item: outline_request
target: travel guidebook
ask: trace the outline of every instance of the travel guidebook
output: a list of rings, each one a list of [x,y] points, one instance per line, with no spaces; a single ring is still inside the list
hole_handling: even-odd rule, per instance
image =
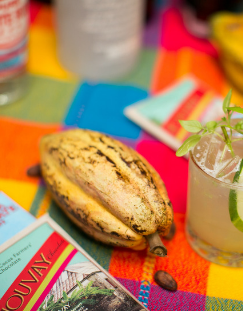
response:
[[[22,310],[45,311],[72,311],[76,310],[85,311],[143,311],[148,310],[117,281],[106,271],[100,266],[55,222],[48,215],[44,215],[19,233],[3,244],[0,248],[0,311]]]
[[[166,144],[173,149],[176,150],[180,147],[183,142],[190,134],[183,128],[181,126],[178,120],[198,120],[204,124],[209,121],[219,119],[223,115],[222,106],[223,99],[211,88],[202,82],[192,76],[186,76],[156,95],[131,105],[124,110],[124,114],[130,119],[152,135]]]

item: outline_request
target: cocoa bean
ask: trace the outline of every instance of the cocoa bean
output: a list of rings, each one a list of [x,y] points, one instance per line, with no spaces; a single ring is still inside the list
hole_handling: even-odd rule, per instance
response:
[[[27,173],[28,176],[33,177],[40,177],[42,176],[41,172],[41,168],[40,164],[36,164],[38,165],[34,165],[28,168],[26,173]]]
[[[167,272],[162,270],[158,270],[154,275],[154,279],[157,284],[163,288],[170,291],[176,291],[177,289],[177,284],[173,277]]]
[[[165,236],[163,238],[167,240],[172,240],[174,236],[176,231],[176,227],[174,222],[173,222],[170,229],[169,233]]]

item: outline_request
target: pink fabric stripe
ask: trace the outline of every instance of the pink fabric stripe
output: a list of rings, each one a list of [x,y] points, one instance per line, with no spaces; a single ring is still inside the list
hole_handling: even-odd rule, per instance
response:
[[[77,252],[77,251],[75,248],[66,259],[60,267],[48,285],[39,298],[31,310],[32,311],[36,311],[43,301],[54,285],[58,278],[61,274],[65,268]]]
[[[160,45],[169,51],[177,51],[182,48],[188,47],[201,52],[205,53],[214,57],[218,57],[218,53],[215,47],[209,40],[198,38],[194,36],[189,32],[185,26],[185,21],[184,23],[181,10],[171,7],[164,11],[161,20],[161,24],[162,34],[160,40]]]
[[[38,2],[34,1],[30,1],[29,9],[30,13],[30,23],[33,24],[39,12],[44,5]]]

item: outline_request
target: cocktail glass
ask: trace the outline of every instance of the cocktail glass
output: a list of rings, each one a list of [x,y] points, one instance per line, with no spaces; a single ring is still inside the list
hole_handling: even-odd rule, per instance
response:
[[[190,151],[189,168],[188,197],[186,223],[186,233],[188,241],[192,248],[200,255],[206,259],[215,263],[227,266],[238,267],[243,267],[243,232],[236,228],[231,220],[229,208],[230,202],[230,193],[235,192],[236,194],[234,204],[243,205],[243,201],[241,197],[243,194],[243,185],[232,181],[243,157],[243,141],[237,141],[232,145],[237,156],[233,157],[228,149],[223,153],[225,143],[214,135],[209,135],[202,138],[200,142]]]

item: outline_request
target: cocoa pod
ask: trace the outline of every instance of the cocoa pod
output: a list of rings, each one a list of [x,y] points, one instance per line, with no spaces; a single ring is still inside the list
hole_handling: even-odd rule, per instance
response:
[[[171,291],[176,291],[177,289],[177,283],[171,275],[167,272],[162,270],[159,270],[155,273],[154,278],[155,282],[160,286],[165,289]]]
[[[147,245],[146,238],[158,232],[162,237],[168,233],[173,220],[173,210],[164,184],[159,175],[151,165],[140,155],[136,151],[116,140],[101,133],[82,129],[71,129],[42,137],[40,144],[41,167],[43,178],[54,199],[74,223],[80,227],[83,231],[98,241],[111,245],[126,247],[130,247],[137,250],[145,249]],[[155,246],[155,255],[166,256],[166,249],[159,238],[159,247]]]

